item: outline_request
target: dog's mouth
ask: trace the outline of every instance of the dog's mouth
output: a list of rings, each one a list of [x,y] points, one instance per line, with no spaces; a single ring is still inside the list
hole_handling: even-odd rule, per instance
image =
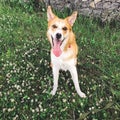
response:
[[[60,47],[64,41],[66,39],[64,38],[63,40],[55,39],[51,36],[52,40],[53,52],[56,57],[59,57],[62,53],[62,51]]]

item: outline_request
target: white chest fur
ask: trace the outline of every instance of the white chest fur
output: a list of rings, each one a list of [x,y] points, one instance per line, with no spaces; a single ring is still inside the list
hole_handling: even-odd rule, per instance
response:
[[[74,67],[76,64],[76,60],[77,62],[76,58],[69,59],[67,60],[66,58],[68,54],[69,53],[64,53],[64,52],[58,57],[56,57],[51,51],[51,59],[52,65],[57,67],[59,69],[66,70],[64,71],[71,69],[73,65]]]

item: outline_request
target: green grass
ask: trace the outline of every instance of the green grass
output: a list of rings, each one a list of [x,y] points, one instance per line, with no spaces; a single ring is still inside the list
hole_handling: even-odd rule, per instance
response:
[[[120,34],[119,23],[114,27],[108,24],[102,27],[97,23],[100,22],[92,19],[79,16],[73,28],[76,35],[77,41],[79,47],[78,62],[77,69],[78,67],[79,81],[80,85],[83,91],[87,94],[87,98],[83,99],[78,96],[76,92],[72,81],[69,72],[60,72],[59,85],[57,92],[57,94],[53,97],[49,94],[52,89],[53,82],[52,75],[52,71],[50,67],[50,56],[49,52],[50,46],[48,41],[46,37],[47,23],[46,12],[29,13],[18,7],[12,8],[10,6],[0,3],[0,120],[118,120],[120,111],[120,44]],[[58,12],[59,16],[63,16],[67,15],[66,13],[62,14]]]

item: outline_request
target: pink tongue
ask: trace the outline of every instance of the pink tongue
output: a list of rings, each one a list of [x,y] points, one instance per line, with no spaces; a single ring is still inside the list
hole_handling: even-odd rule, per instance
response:
[[[60,46],[61,42],[56,40],[54,40],[54,43],[53,52],[56,57],[59,57],[62,53]]]

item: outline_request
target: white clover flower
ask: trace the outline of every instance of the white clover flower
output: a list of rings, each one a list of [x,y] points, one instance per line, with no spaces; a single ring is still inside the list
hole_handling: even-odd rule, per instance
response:
[[[33,103],[34,101],[32,98],[31,102]]]
[[[0,92],[0,97],[2,97],[2,92]]]
[[[43,112],[43,108],[41,108],[40,111]]]
[[[65,103],[67,100],[65,99],[61,100]]]
[[[71,100],[74,102],[72,103],[75,103],[75,99]]]
[[[37,100],[39,99],[35,99],[35,102],[39,101]]]
[[[90,106],[89,111],[91,111],[92,110]]]
[[[22,85],[23,86],[25,86],[25,82],[23,80]]]
[[[102,97],[99,101],[99,103],[102,103],[103,101]]]
[[[52,116],[54,115],[50,114],[50,118],[54,117]]]
[[[29,100],[30,100],[30,97],[26,98]]]
[[[99,106],[99,103],[97,101],[96,106]]]
[[[0,87],[1,89],[3,85],[0,85]]]
[[[8,112],[10,112],[14,110],[15,109],[15,105],[13,108],[8,108]]]
[[[13,98],[9,100],[12,102],[16,102],[15,101]]]
[[[48,110],[47,109],[43,109],[44,112]]]
[[[109,100],[112,101],[112,96],[109,96]]]
[[[90,91],[88,89],[87,94],[90,94]]]
[[[32,91],[35,91],[34,87],[33,89],[32,87]]]
[[[8,72],[6,75],[7,78],[10,78],[11,76],[10,72],[9,74]]]
[[[10,61],[9,65],[12,66],[13,65]]]
[[[16,69],[15,71],[14,69],[14,73],[17,73]]]
[[[43,111],[42,103],[41,101],[39,105],[38,105],[40,109],[41,112],[41,108]]]
[[[34,113],[36,111],[33,109],[30,110]]]
[[[2,61],[4,61],[3,57],[1,60]]]
[[[80,110],[78,110],[78,113],[80,113]]]
[[[20,116],[16,115],[14,118],[13,116],[13,120],[15,120]]]
[[[117,114],[118,113],[115,109],[115,114]]]
[[[92,114],[95,114],[94,110],[93,112],[92,110]],[[95,120],[95,119],[94,118],[94,120]]]
[[[22,90],[23,94],[25,91],[23,88]]]
[[[3,108],[3,113],[7,112],[6,111],[6,108]]]
[[[38,107],[34,110],[37,112],[39,112],[39,108]]]
[[[20,85],[15,84],[14,88],[15,87],[18,91],[20,89]]]

